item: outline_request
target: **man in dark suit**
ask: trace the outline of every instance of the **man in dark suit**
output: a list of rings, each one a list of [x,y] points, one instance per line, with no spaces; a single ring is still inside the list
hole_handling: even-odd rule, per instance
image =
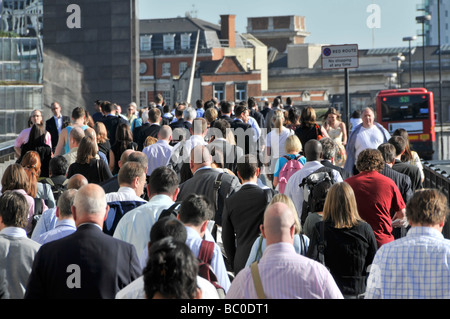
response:
[[[264,128],[265,126],[265,122],[264,115],[260,112],[258,111],[258,107],[256,99],[254,97],[250,97],[247,102],[250,112],[250,116],[254,118],[258,124],[260,128]]]
[[[231,127],[234,133],[236,144],[242,148],[246,154],[256,154],[257,146],[256,132],[251,126],[248,122],[249,114],[249,109],[244,105],[239,105],[235,110],[235,118],[231,123]]]
[[[401,157],[405,150],[407,141],[403,137],[399,136],[394,136],[389,139],[388,143],[392,144],[395,148],[396,154],[395,158],[395,162],[393,163],[392,168],[398,172],[408,175],[410,177],[412,190],[413,192],[423,187],[421,178],[421,174],[420,170],[417,166],[401,161]]]
[[[234,120],[232,116],[233,110],[233,105],[230,103],[232,102],[226,101],[225,100],[220,102],[220,114],[219,119],[224,119],[226,120],[231,124]]]
[[[212,161],[212,157],[207,147],[208,146],[200,145],[192,148],[190,159],[190,168],[193,174],[193,176],[180,185],[180,191],[177,200],[180,201],[188,197],[189,194],[194,193],[201,195],[205,195],[213,206],[215,207],[215,216],[214,221],[220,228],[222,224],[222,215],[224,203],[224,200],[240,188],[240,183],[237,177],[223,172],[221,176],[220,186],[216,190],[215,185],[221,172],[211,167]]]
[[[395,148],[392,144],[388,143],[382,143],[377,149],[382,153],[385,163],[385,168],[379,172],[383,175],[392,179],[398,187],[402,195],[404,201],[406,204],[413,195],[413,192],[411,186],[411,180],[409,176],[392,169],[392,167],[395,161],[395,155],[396,153]]]
[[[46,126],[46,130],[50,133],[51,137],[52,145],[52,151],[54,154],[61,130],[65,127],[70,123],[70,117],[62,115],[61,110],[61,105],[57,102],[53,102],[51,105],[51,109],[54,116],[47,120],[45,124]]]
[[[262,189],[257,183],[259,172],[258,162],[256,156],[249,154],[244,156],[245,161],[240,160],[237,166],[238,169],[237,173],[242,182],[241,189],[225,200],[225,204],[222,219],[222,237],[223,243],[227,256],[235,274],[244,268],[254,242],[260,233],[259,227],[263,222],[264,212],[268,204],[276,192],[270,188]]]
[[[121,117],[116,115],[116,112],[115,107],[112,102],[107,101],[103,101],[101,107],[104,117],[99,120],[99,121],[104,123],[106,127],[108,133],[108,137],[110,141],[111,146],[113,146],[115,142],[117,128],[119,124],[124,123],[129,124],[127,120]]]
[[[107,205],[105,193],[101,187],[95,184],[89,184],[80,188],[75,197],[72,211],[77,228],[73,234],[42,246],[36,255],[26,290],[25,299],[114,299],[117,292],[140,276],[141,272],[140,266],[136,251],[133,245],[116,239],[102,232],[102,226],[109,209]]]
[[[153,108],[148,111],[148,121],[149,125],[147,125],[143,126],[141,130],[140,129],[139,134],[137,137],[138,150],[141,151],[143,150],[145,141],[148,136],[155,137],[153,138],[158,138],[158,134],[160,130],[161,126],[160,127],[161,117],[161,113],[158,108]]]
[[[337,148],[337,146],[335,142],[331,138],[327,137],[328,138],[323,138],[319,141],[322,145],[322,157],[321,164],[326,167],[328,167],[334,169],[339,172],[343,180],[347,178],[352,176],[352,175],[341,167],[334,165],[334,158],[336,154]]]
[[[237,172],[237,159],[244,155],[244,152],[242,148],[236,145],[229,143],[226,138],[227,133],[227,129],[229,129],[230,125],[228,121],[221,119],[214,121],[213,127],[208,131],[211,135],[212,140],[208,144],[208,148],[214,160],[213,152],[216,153],[217,149],[224,158],[224,168],[231,170],[235,175]]]

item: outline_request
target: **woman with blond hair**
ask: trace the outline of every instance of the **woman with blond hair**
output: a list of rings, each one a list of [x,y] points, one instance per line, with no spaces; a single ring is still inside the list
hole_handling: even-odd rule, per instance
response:
[[[294,204],[291,199],[287,195],[281,194],[276,194],[267,206],[268,207],[273,204],[279,202],[286,204],[290,209],[293,214],[295,222],[294,249],[297,253],[305,256],[307,253],[309,247],[310,241],[308,237],[302,233],[301,223],[300,222],[297,211]],[[246,263],[246,267],[251,265],[255,261],[259,261],[262,256],[264,251],[266,247],[266,240],[261,234],[255,241],[251,249],[248,259]]]
[[[285,121],[284,112],[280,109],[276,109],[271,118],[271,129],[266,138],[266,145],[265,145],[267,160],[265,161],[269,164],[270,162],[270,168],[269,175],[273,175],[275,168],[276,163],[278,159],[285,154],[285,144],[288,137],[294,134],[294,131],[285,127],[284,125]]]
[[[311,258],[322,262],[329,269],[345,298],[356,298],[365,292],[366,286],[366,279],[368,275],[368,267],[372,262],[377,250],[377,245],[373,231],[370,225],[361,219],[357,209],[357,205],[354,193],[352,187],[345,182],[335,183],[329,190],[325,202],[323,210],[323,221],[316,223],[307,256]]]
[[[301,168],[306,162],[306,157],[302,155],[302,147],[300,141],[296,135],[291,135],[286,139],[285,146],[285,154],[279,158],[276,163],[274,171],[273,184],[273,188],[279,187],[278,189],[280,193],[284,193],[284,188],[288,182],[288,178],[282,177],[281,185],[279,185],[280,179],[280,173],[285,165],[291,160],[296,160],[301,164],[297,167]]]

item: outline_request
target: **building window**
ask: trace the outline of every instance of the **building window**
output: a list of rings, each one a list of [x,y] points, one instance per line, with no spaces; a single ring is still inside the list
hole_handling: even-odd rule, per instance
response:
[[[174,40],[175,34],[165,34],[163,37],[163,46],[164,50],[174,50]]]
[[[148,104],[148,95],[147,91],[140,91],[140,106],[147,106]]]
[[[236,101],[246,101],[247,99],[247,84],[245,83],[237,83],[235,86],[235,97]]]
[[[167,62],[163,63],[162,64],[162,76],[170,76],[171,74],[171,63]]]
[[[214,97],[216,97],[219,101],[224,100],[225,96],[225,88],[224,84],[214,84]]]
[[[172,103],[171,91],[163,91],[162,93],[163,99],[164,97],[165,104],[169,105],[173,104]]]
[[[188,66],[187,63],[188,62],[180,62],[179,65],[179,73],[180,77],[186,70]]]
[[[191,33],[184,33],[186,34],[181,34],[181,49],[185,50],[190,49],[190,43]]]
[[[142,35],[144,36],[140,36],[140,50],[143,51],[151,51],[151,42],[152,36],[150,35]]]

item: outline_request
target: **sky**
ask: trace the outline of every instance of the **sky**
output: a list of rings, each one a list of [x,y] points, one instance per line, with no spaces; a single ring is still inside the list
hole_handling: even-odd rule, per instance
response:
[[[358,44],[358,49],[406,47],[409,43],[402,41],[403,37],[421,34],[421,24],[416,23],[415,17],[422,14],[416,8],[422,4],[422,0],[190,0],[139,0],[139,19],[148,19],[183,17],[188,11],[193,16],[209,22],[219,24],[221,14],[236,14],[236,31],[240,33],[246,33],[247,17],[254,17],[293,15],[304,16],[306,20],[306,31],[311,34],[304,41],[308,43],[333,45],[350,44]],[[419,37],[412,45],[421,45],[421,37]]]

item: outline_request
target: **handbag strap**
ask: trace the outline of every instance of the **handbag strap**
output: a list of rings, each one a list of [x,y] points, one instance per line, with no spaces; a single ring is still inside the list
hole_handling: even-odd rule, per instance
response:
[[[253,262],[251,265],[251,272],[253,279],[255,287],[256,292],[259,299],[266,299],[263,288],[261,280],[258,269],[258,262]]]

